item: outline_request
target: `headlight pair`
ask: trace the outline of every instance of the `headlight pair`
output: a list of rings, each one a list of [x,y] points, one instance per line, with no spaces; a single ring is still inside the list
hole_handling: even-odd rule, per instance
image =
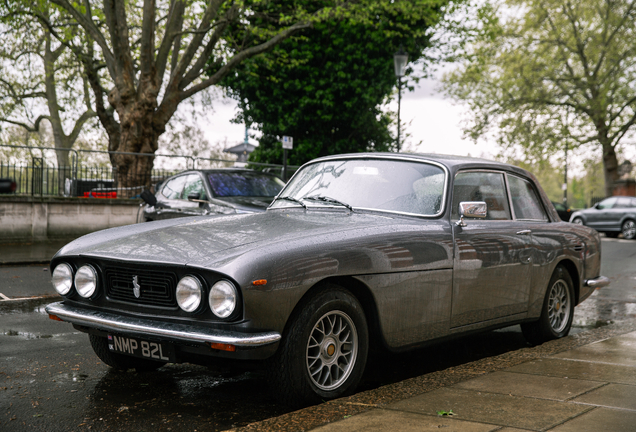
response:
[[[215,315],[220,318],[227,318],[234,312],[237,300],[237,294],[236,289],[233,284],[226,280],[222,280],[215,283],[211,288],[208,296],[208,300],[210,308]],[[195,276],[185,276],[179,282],[176,289],[176,296],[179,307],[186,312],[194,312],[200,307],[203,295],[203,288],[201,282]]]
[[[90,298],[96,292],[98,278],[97,273],[93,267],[89,265],[84,265],[78,269],[73,280],[73,271],[70,265],[63,263],[55,267],[52,276],[52,283],[56,291],[61,295],[66,295],[70,292],[74,282],[77,291],[79,295],[85,298]]]

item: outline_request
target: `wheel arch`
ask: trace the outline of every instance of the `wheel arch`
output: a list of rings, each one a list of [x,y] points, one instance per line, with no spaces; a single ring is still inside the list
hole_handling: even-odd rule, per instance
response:
[[[575,299],[575,305],[579,305],[581,282],[581,278],[577,267],[575,263],[571,260],[567,258],[559,262],[557,266],[560,265],[564,267],[570,276],[572,280],[573,284]]]
[[[283,334],[283,338],[288,333],[290,324],[315,295],[329,287],[329,285],[336,285],[349,292],[359,301],[363,309],[366,319],[368,328],[370,345],[373,347],[377,342],[386,346],[381,330],[380,325],[379,315],[376,302],[370,289],[367,285],[354,277],[350,276],[334,276],[322,280],[316,283],[306,291],[294,307],[285,324]]]

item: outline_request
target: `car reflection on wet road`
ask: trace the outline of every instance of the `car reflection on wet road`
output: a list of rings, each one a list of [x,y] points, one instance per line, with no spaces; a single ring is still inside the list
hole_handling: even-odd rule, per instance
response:
[[[43,309],[51,299],[36,299],[25,301],[0,301],[0,431],[132,430],[174,431],[189,430],[218,431],[240,426],[288,412],[287,407],[273,403],[261,372],[248,373],[189,365],[168,365],[153,373],[114,372],[98,360],[87,342],[87,335],[76,331],[69,325],[50,321]],[[517,325],[506,329],[447,342],[405,354],[384,354],[373,356],[358,390],[362,391],[412,377],[525,347],[525,342]],[[596,291],[593,296],[576,309],[573,333],[619,321],[636,319],[636,270],[632,264],[636,256],[636,241],[603,238],[603,274],[611,278],[612,284],[608,288]],[[48,273],[35,265],[31,274],[28,268],[0,268],[0,284],[14,273],[25,280],[25,284],[48,284]],[[40,295],[42,285],[32,290]]]

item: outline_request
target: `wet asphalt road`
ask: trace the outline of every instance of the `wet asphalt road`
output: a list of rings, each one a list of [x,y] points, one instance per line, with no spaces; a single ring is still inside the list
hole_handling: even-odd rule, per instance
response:
[[[50,321],[43,308],[52,298],[17,301],[0,301],[0,431],[67,431],[71,430],[208,431],[224,430],[285,413],[290,409],[273,402],[260,372],[242,373],[190,365],[169,365],[155,372],[138,374],[132,371],[121,373],[112,372],[93,354],[86,335],[76,331],[68,324]],[[457,340],[404,354],[384,354],[371,360],[359,390],[364,390],[521,348],[526,346],[517,325],[509,328]],[[617,239],[603,239],[603,273],[612,279],[612,284],[608,289],[599,290],[576,310],[574,332],[636,317],[636,242]],[[41,266],[0,267],[0,293],[11,298],[51,295],[48,272]]]

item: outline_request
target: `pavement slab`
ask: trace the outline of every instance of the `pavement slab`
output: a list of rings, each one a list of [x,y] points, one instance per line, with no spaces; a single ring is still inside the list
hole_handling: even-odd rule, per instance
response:
[[[387,410],[374,410],[314,429],[317,432],[323,431],[338,432],[386,431],[395,430],[402,432],[420,432],[444,430],[446,432],[483,432],[500,431],[499,426],[456,420],[452,418],[425,415],[416,413]]]
[[[636,367],[636,331],[622,336],[616,337],[598,342],[555,355],[556,358],[620,365]]]
[[[549,377],[559,377],[571,379],[578,379],[621,384],[636,385],[636,368],[628,366],[616,365],[610,365],[602,363],[597,363],[551,358],[544,358],[531,361],[507,369],[508,372],[513,372],[523,374],[543,375]]]
[[[460,383],[453,387],[484,392],[529,397],[565,401],[589,392],[605,384],[593,381],[523,374],[502,371],[493,373]]]
[[[636,411],[636,386],[631,386],[619,384],[609,384],[574,399],[573,402],[588,404],[613,408],[618,408]],[[636,422],[634,425],[634,430],[636,430]]]
[[[602,431],[621,432],[633,432],[636,428],[636,412],[610,409],[604,408],[596,408],[568,422],[550,430],[550,432],[598,432]]]
[[[430,415],[435,415],[437,410],[453,411],[454,415],[453,419],[538,431],[542,431],[563,423],[591,409],[589,406],[564,402],[482,392],[452,388],[443,388],[390,405],[390,409]]]

